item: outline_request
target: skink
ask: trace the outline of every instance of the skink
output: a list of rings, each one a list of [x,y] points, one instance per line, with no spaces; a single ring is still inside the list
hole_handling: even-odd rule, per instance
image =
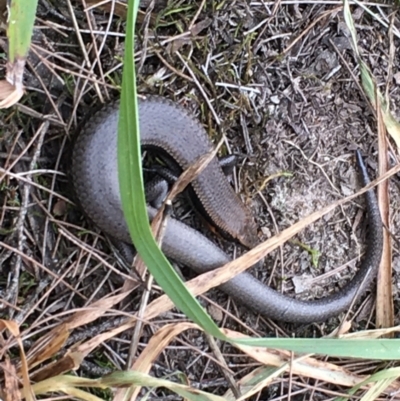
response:
[[[120,199],[117,166],[117,131],[119,104],[115,103],[98,112],[80,132],[74,146],[72,161],[72,180],[79,202],[88,216],[103,231],[117,240],[132,243],[123,215]],[[263,284],[248,273],[243,273],[219,287],[242,304],[266,317],[276,320],[299,323],[320,322],[337,315],[349,307],[355,295],[363,294],[376,275],[381,259],[383,244],[383,229],[375,193],[371,190],[366,193],[367,206],[369,217],[369,226],[366,253],[358,271],[352,280],[339,291],[327,297],[311,301],[301,301],[282,294]],[[164,151],[184,169],[212,147],[205,131],[195,118],[177,104],[160,97],[150,97],[139,101],[139,119],[142,145]],[[213,161],[192,184],[197,196],[207,212],[217,225],[248,246],[254,245],[256,238],[256,230],[253,218],[230,187],[217,161]],[[169,219],[162,246],[164,253],[171,259],[187,266],[199,274],[221,266],[231,260],[229,256],[199,232],[174,219]],[[361,157],[358,152],[357,159],[363,184],[369,183],[369,178]],[[148,211],[150,219],[154,217],[156,210],[149,206]]]

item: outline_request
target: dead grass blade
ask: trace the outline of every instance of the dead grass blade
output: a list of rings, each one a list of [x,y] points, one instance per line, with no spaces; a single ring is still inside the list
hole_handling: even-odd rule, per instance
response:
[[[400,165],[397,165],[357,193],[342,199],[308,216],[274,237],[266,241],[239,258],[216,270],[204,274],[188,282],[187,286],[195,296],[199,295],[229,280],[236,275],[242,272],[295,235],[300,231],[337,207],[359,196],[379,183],[383,182],[400,170]],[[46,338],[51,344],[54,340],[54,351],[63,342],[69,330],[91,322],[101,316],[113,306],[126,297],[127,293],[124,293],[97,301],[88,306],[86,310],[79,311],[70,318],[61,329],[57,328],[53,329]],[[96,336],[88,341],[73,347],[72,351],[79,357],[71,359],[71,354],[65,356],[58,362],[59,373],[65,372],[64,367],[71,367],[78,360],[86,356],[101,343],[134,326],[136,321],[136,317],[126,319],[124,323],[114,329]],[[147,308],[142,320],[147,321],[173,308],[173,304],[167,296],[163,295],[154,301]],[[32,349],[40,349],[43,342],[39,341]],[[47,374],[55,374],[54,369],[46,369]],[[49,377],[42,373],[35,379]],[[40,360],[37,356],[35,360]],[[51,355],[47,352],[46,356]]]
[[[384,238],[383,251],[381,263],[377,278],[376,314],[376,327],[392,327],[394,324],[394,311],[392,285],[392,250],[390,232],[390,211],[389,188],[389,182],[386,181],[379,184],[377,190],[378,201],[381,214],[382,222],[389,230],[384,230]],[[384,174],[388,168],[388,143],[382,113],[380,112],[379,97],[376,98],[378,103],[376,107],[377,114],[379,161],[379,166],[378,170],[380,175]]]
[[[395,326],[393,327],[385,328],[373,330],[361,331],[349,333],[342,335],[340,335],[340,338],[347,339],[355,338],[364,339],[375,339],[390,335],[390,336],[395,333],[400,331],[400,326]]]
[[[205,154],[199,158],[196,162],[183,172],[177,181],[173,186],[168,196],[168,200],[171,201],[189,185],[207,166],[210,162],[217,154],[224,142],[224,138],[222,138],[215,148],[211,151]]]
[[[12,106],[18,102],[24,94],[24,90],[22,84],[22,78],[17,78],[15,84],[11,83],[13,79],[12,77],[22,77],[23,71],[18,73],[17,69],[20,67],[14,65],[10,66],[8,64],[7,69],[7,75],[6,73],[7,80],[0,81],[0,108],[8,108]]]
[[[174,324],[169,324],[162,327],[153,335],[145,348],[132,366],[132,370],[148,374],[153,364],[160,354],[164,351],[166,346],[180,334],[184,331],[191,329],[196,329],[201,330],[201,328],[194,323],[184,322],[186,323]],[[126,389],[120,389],[115,393],[114,401],[121,401],[130,399],[132,401],[136,399],[141,389],[140,385]]]
[[[371,104],[374,109],[379,105],[387,131],[396,143],[398,149],[400,149],[400,124],[392,115],[389,109],[389,105],[386,101],[377,87],[373,74],[370,71],[366,63],[362,60],[360,52],[358,48],[357,34],[351,13],[348,0],[343,0],[344,8],[344,18],[347,26],[351,34],[351,42],[359,68],[360,68],[361,80],[362,85],[369,99]]]
[[[318,360],[312,357],[304,356],[293,359],[293,354],[289,351],[275,350],[271,350],[261,347],[257,348],[235,344],[233,345],[255,360],[261,363],[265,366],[272,366],[279,367],[288,364],[285,370],[292,374],[311,378],[333,384],[349,387],[353,387],[367,379],[366,375],[357,375],[338,365]],[[227,329],[222,329],[225,334],[230,337],[240,339],[248,337],[241,333]],[[400,383],[396,382],[390,386],[390,391],[398,391],[400,388]],[[258,387],[257,391],[261,390]]]
[[[63,346],[69,337],[70,331],[64,322],[45,335],[41,336],[29,351],[27,360],[31,369],[43,362],[54,356]]]
[[[278,368],[267,366],[269,367],[261,367],[254,370],[243,378],[239,380],[237,384],[241,391],[242,396],[238,398],[234,397],[234,396],[231,390],[229,390],[224,394],[224,398],[228,401],[239,401],[244,400],[258,393],[273,383],[274,380],[289,369],[289,363],[284,363]]]
[[[73,329],[84,326],[103,316],[115,305],[122,301],[132,291],[127,291],[117,295],[101,299],[73,314],[67,321],[56,327],[44,336],[40,337],[31,348],[28,355],[29,365],[31,368],[55,356],[65,343]],[[32,375],[36,380],[43,380],[56,374],[61,374],[72,369],[78,368],[82,360],[87,356],[89,352],[103,341],[102,334],[95,337],[98,342],[92,343],[87,347],[82,347],[78,350],[73,349],[56,363],[52,363]]]
[[[4,388],[0,390],[0,397],[6,401],[21,401],[21,396],[19,388],[19,382],[17,372],[15,366],[11,362],[8,356],[6,355],[4,362],[0,363],[0,371],[4,372]]]
[[[113,14],[119,17],[124,20],[126,20],[127,14],[127,4],[119,1],[115,1],[114,7],[111,6],[111,2],[105,2],[102,0],[86,0],[87,8],[88,9],[96,8],[103,11],[110,13],[113,9]],[[137,17],[137,21],[139,24],[143,24],[145,17],[145,13],[139,9]],[[154,25],[157,20],[157,14],[153,12],[150,18],[150,22]]]
[[[264,366],[256,369],[239,381],[242,397],[238,400],[244,400],[268,386],[274,379],[284,372],[323,381],[327,383],[349,387],[354,387],[369,379],[369,376],[355,374],[340,366],[315,359],[309,356],[303,356],[293,359],[293,354],[288,351],[266,349],[262,347],[254,347],[239,345],[234,345],[240,350]],[[113,384],[117,385],[119,376],[126,375],[123,380],[126,385],[119,387],[127,387],[129,374],[147,373],[159,355],[174,338],[185,330],[193,329],[202,330],[199,326],[192,323],[183,323],[178,325],[171,324],[163,327],[154,335],[141,355],[133,366],[134,372],[119,373],[114,376]],[[140,389],[137,384],[132,389],[132,393],[128,396],[124,390],[119,390],[114,400],[135,400]],[[249,337],[241,333],[224,328],[224,333],[231,338],[242,339]],[[386,384],[382,389],[389,387],[390,391],[399,391],[400,383],[395,382],[390,385]],[[365,384],[365,388],[377,389],[376,383]],[[229,391],[224,395],[225,399],[234,399]]]
[[[79,368],[86,355],[85,355],[80,352],[68,351],[60,360],[56,360],[45,366],[31,375],[32,381],[36,382],[40,382],[42,381],[64,373],[70,371],[75,370]]]
[[[0,331],[7,329],[12,335],[15,339],[19,347],[20,351],[21,371],[23,384],[25,395],[27,401],[31,401],[35,400],[34,393],[31,386],[30,381],[27,361],[20,334],[19,326],[15,322],[1,319],[0,322]]]
[[[378,132],[379,156],[379,175],[384,174],[388,168],[387,156],[388,152],[388,145],[385,133],[386,129],[400,150],[400,124],[394,118],[390,112],[389,107],[389,103],[385,100],[377,86],[373,75],[366,64],[362,59],[358,46],[357,33],[350,9],[348,0],[343,0],[344,8],[344,18],[351,35],[351,44],[358,64],[360,69],[362,86],[369,100],[377,118]],[[384,244],[382,262],[378,275],[377,286],[376,317],[376,322],[378,327],[391,327],[394,323],[394,319],[391,276],[392,278],[392,253],[391,246],[390,235],[385,229],[384,236]],[[388,182],[381,182],[378,187],[378,200],[381,212],[382,221],[388,229],[390,225],[389,218],[389,199]]]
[[[307,226],[331,211],[336,207],[341,205],[359,196],[390,177],[400,171],[400,164],[399,164],[365,187],[356,193],[340,200],[326,207],[319,211],[313,213],[279,234],[259,245],[244,255],[220,268],[210,272],[205,273],[187,282],[186,285],[193,295],[198,296],[213,288],[222,284],[253,265],[259,260],[288,240]],[[107,332],[94,337],[88,341],[78,345],[74,349],[74,351],[87,355],[101,343],[134,326],[136,322],[136,316],[128,319],[119,326]],[[143,320],[148,321],[172,309],[174,305],[167,295],[163,295],[152,302],[146,309]]]
[[[87,10],[94,8],[110,13],[113,9],[113,13],[117,16],[125,20],[127,16],[127,6],[126,4],[119,1],[115,1],[115,3],[113,7],[112,8],[111,2],[105,2],[102,0],[86,0]]]
[[[54,392],[61,392],[71,397],[82,400],[87,401],[103,401],[102,399],[88,392],[79,389],[78,386],[84,387],[103,388],[107,388],[104,386],[97,380],[85,379],[78,377],[70,376],[64,375],[66,376],[57,376],[34,384],[33,389],[36,395],[42,395]]]
[[[199,295],[204,293],[210,289],[220,285],[252,266],[271,252],[283,244],[306,227],[330,212],[337,207],[361,195],[378,184],[386,180],[393,175],[400,171],[400,163],[385,174],[384,174],[356,193],[340,200],[318,211],[313,213],[284,230],[280,233],[259,245],[237,259],[230,262],[221,268],[205,273],[186,283],[187,286],[194,295]],[[147,309],[146,319],[152,319],[159,314],[167,311],[172,307],[172,303],[166,296],[162,296],[151,303]]]
[[[87,401],[101,401],[101,399],[88,392],[80,390],[79,387],[98,388],[102,389],[111,388],[118,388],[129,387],[133,385],[140,385],[153,388],[160,387],[166,388],[189,400],[208,401],[225,401],[222,397],[200,391],[189,386],[180,384],[172,381],[156,378],[140,372],[128,371],[124,372],[116,372],[99,379],[84,379],[79,377],[69,376],[59,376],[37,383],[33,386],[36,394],[44,394],[56,391]]]

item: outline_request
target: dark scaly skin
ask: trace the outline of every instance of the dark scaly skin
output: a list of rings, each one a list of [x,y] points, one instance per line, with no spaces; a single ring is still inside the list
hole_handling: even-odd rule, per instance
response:
[[[73,184],[80,202],[87,215],[106,233],[115,239],[130,243],[130,237],[121,208],[117,170],[117,104],[105,109],[94,116],[79,135],[75,144],[72,163]],[[306,323],[322,321],[335,316],[349,307],[355,295],[359,296],[364,293],[376,275],[381,259],[383,243],[383,230],[375,192],[371,189],[366,195],[369,218],[369,226],[366,253],[358,271],[352,280],[339,291],[327,297],[312,301],[297,300],[282,294],[266,286],[248,273],[242,273],[219,287],[225,292],[242,304],[266,317],[276,320],[299,323]],[[183,141],[176,135],[172,141],[168,139],[180,131],[194,136],[203,135],[205,152],[211,148],[206,134],[198,123],[186,112],[172,103],[159,98],[151,97],[151,108],[142,107],[149,101],[141,101],[139,110],[141,135],[145,139],[162,132],[165,142],[159,142],[156,135],[152,140],[152,144],[170,149],[174,155],[189,152],[190,138]],[[197,231],[174,219],[169,219],[162,246],[163,251],[168,257],[189,267],[198,273],[207,272],[223,265],[231,260],[225,253]],[[207,198],[211,215],[223,200],[219,199],[214,206],[213,201],[219,197],[220,184],[227,181],[223,173],[216,186],[214,175],[219,176],[219,168],[217,161],[202,173],[203,179],[198,181],[196,190],[201,192],[203,185],[212,182],[214,186],[209,186],[207,196],[199,196],[201,200]],[[357,158],[363,185],[369,184],[369,178],[359,152]],[[165,115],[167,106],[171,106],[176,113],[182,115],[181,126],[177,129],[177,120]],[[153,218],[156,210],[148,206],[149,217]],[[191,152],[190,159],[195,160],[196,156]],[[234,220],[236,215],[229,214]]]
[[[171,157],[179,166],[182,170],[186,169],[202,156],[213,149],[206,132],[199,122],[184,109],[171,101],[164,98],[151,96],[144,101],[139,101],[140,128],[142,145],[147,148],[162,151]],[[228,182],[216,158],[214,158],[200,175],[192,183],[192,187],[202,207],[209,218],[217,227],[250,248],[258,244],[257,229],[254,219],[250,212],[243,204]],[[90,132],[95,125],[99,136],[112,132],[112,139],[117,133],[119,103],[114,103],[96,114],[83,132]],[[120,237],[119,223],[108,225],[108,230],[113,236]],[[98,206],[95,213],[101,215],[101,220],[106,219],[105,215],[109,213],[107,209],[100,211]],[[111,169],[115,169],[117,165],[113,162],[106,165]],[[90,133],[84,142],[91,143]],[[93,150],[85,150],[94,158]],[[100,223],[89,214],[96,223]]]

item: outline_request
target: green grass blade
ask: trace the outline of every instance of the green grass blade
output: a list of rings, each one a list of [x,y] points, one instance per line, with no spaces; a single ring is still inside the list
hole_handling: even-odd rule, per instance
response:
[[[221,336],[218,328],[197,301],[190,293],[157,245],[151,232],[147,216],[141,162],[141,155],[136,84],[133,49],[134,49],[134,28],[136,21],[136,15],[138,7],[138,1],[131,0],[128,5],[127,27],[120,113],[119,122],[118,155],[119,180],[121,191],[121,199],[124,213],[133,242],[139,254],[157,282],[180,310],[211,334]]]
[[[166,388],[186,399],[192,401],[225,401],[222,397],[199,390],[191,388],[190,386],[161,378],[156,378],[145,373],[134,371],[123,371],[121,372],[115,372],[98,379],[92,379],[79,377],[68,375],[57,376],[34,384],[33,389],[36,395],[43,395],[55,391],[87,401],[99,401],[100,398],[86,391],[79,390],[79,388],[98,388],[103,389],[110,388],[126,388],[132,386],[142,386],[152,388],[157,388],[161,387]]]
[[[332,339],[273,339],[269,338],[259,339],[230,339],[223,334],[193,296],[189,292],[159,248],[152,235],[148,221],[147,216],[142,175],[139,124],[137,113],[136,82],[133,60],[134,38],[134,30],[138,1],[130,0],[128,6],[127,31],[125,46],[125,52],[118,141],[118,158],[119,178],[123,208],[133,242],[143,260],[158,283],[178,308],[207,332],[222,340],[253,346],[281,348],[303,353],[312,353],[375,359],[400,359],[400,340],[374,340],[354,339],[350,340]]]
[[[20,59],[25,59],[27,56],[29,51],[37,7],[38,0],[12,0],[10,5],[7,32],[9,44],[9,54],[8,56],[9,62],[13,63]]]
[[[343,8],[345,22],[351,34],[351,44],[355,53],[355,57],[360,69],[361,81],[362,86],[374,108],[377,103],[376,94],[378,97],[381,111],[384,123],[388,132],[396,143],[399,150],[400,148],[400,123],[394,118],[389,109],[389,106],[378,88],[374,77],[366,63],[362,60],[360,52],[358,48],[358,43],[356,31],[348,0],[343,0]]]
[[[371,399],[375,400],[377,396],[389,386],[393,381],[397,380],[400,376],[400,367],[385,369],[373,374],[366,379],[361,382],[348,391],[348,394],[353,395],[361,388],[367,384],[374,383],[370,388],[363,398],[363,400]],[[344,401],[348,400],[348,397],[339,397],[334,400],[337,401]]]
[[[346,357],[381,360],[400,360],[400,339],[350,339],[308,338],[276,339],[258,338],[258,339],[240,340],[234,340],[238,343],[246,345],[264,347],[270,347],[289,350],[300,353],[313,354],[321,354],[340,357]]]
[[[23,78],[26,60],[29,52],[37,7],[38,0],[13,0],[9,2],[7,26],[8,48],[8,58],[6,79],[0,81],[0,109],[12,107],[24,95]]]

